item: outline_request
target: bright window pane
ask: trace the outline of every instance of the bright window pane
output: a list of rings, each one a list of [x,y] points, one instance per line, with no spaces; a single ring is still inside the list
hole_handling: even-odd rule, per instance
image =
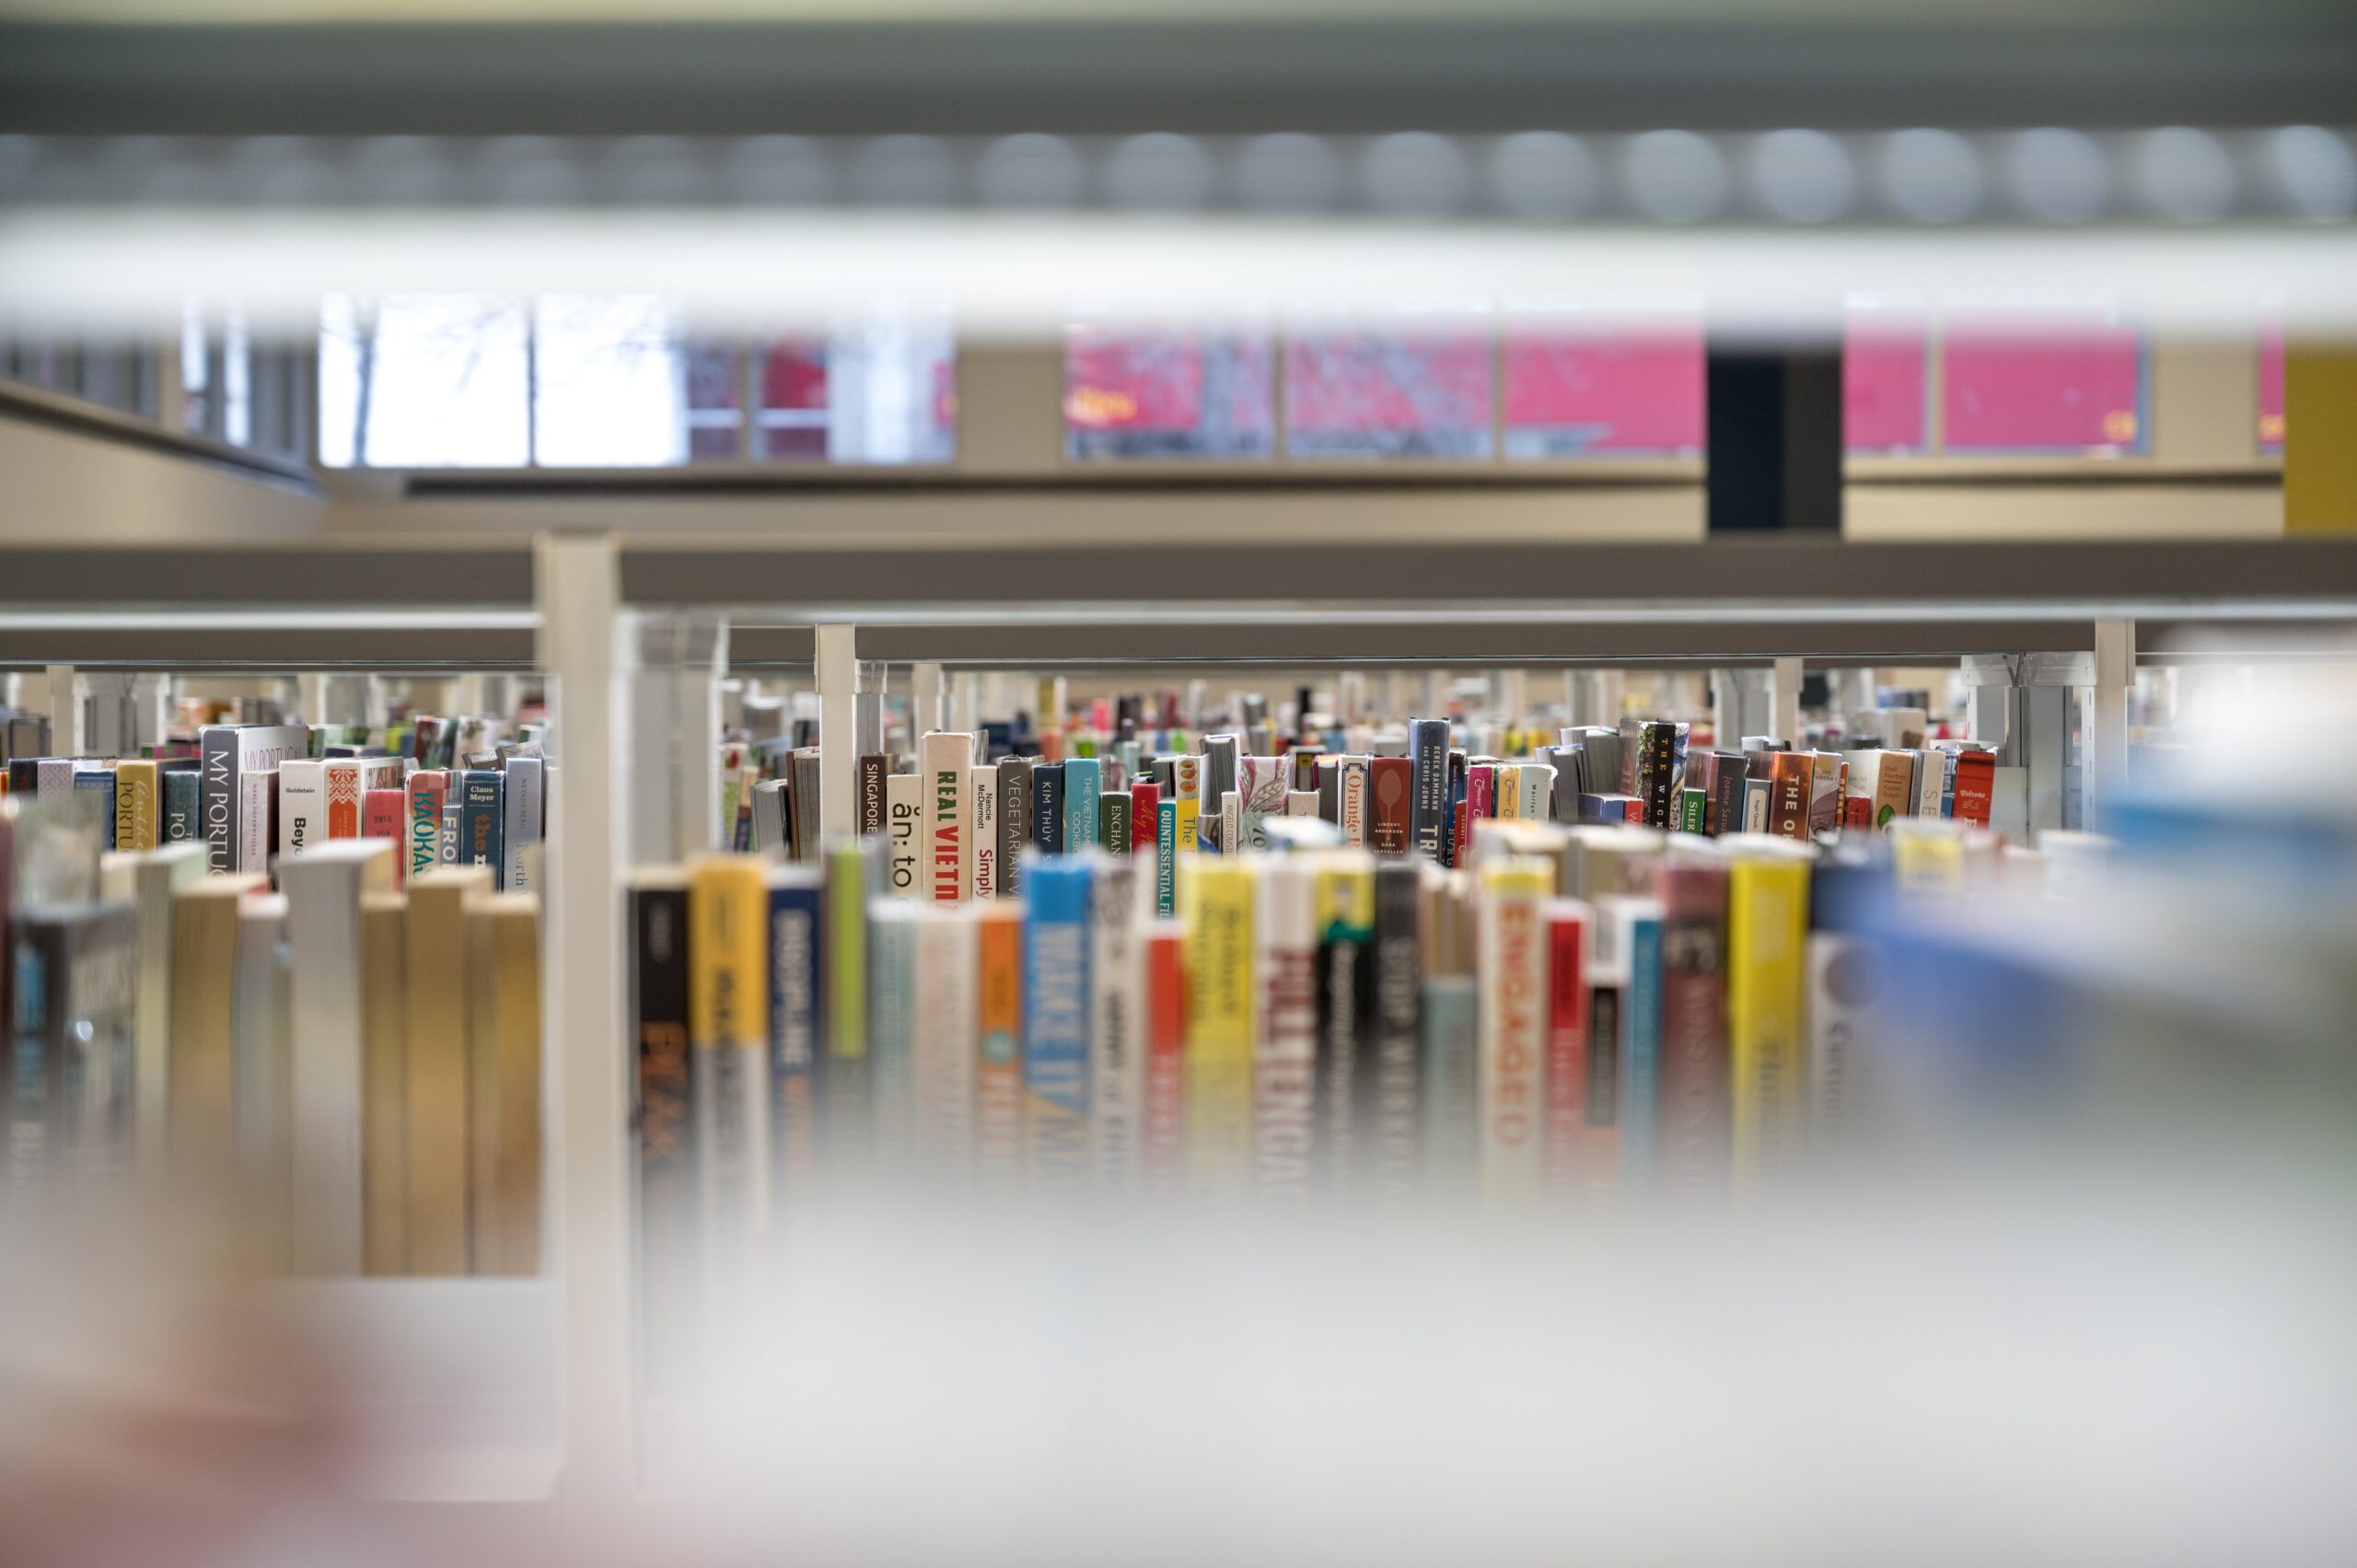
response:
[[[1543,459],[1598,455],[1693,455],[1703,449],[1705,424],[1705,360],[1702,321],[1699,310],[1598,309],[1527,314],[1507,330],[1504,342],[1505,455],[1510,459]]]
[[[1285,345],[1285,409],[1287,454],[1306,458],[1387,457],[1473,459],[1492,456],[1492,346],[1489,333],[1453,327],[1386,331],[1314,331],[1289,336]]]
[[[1274,353],[1267,334],[1185,329],[1154,331],[1091,324],[1072,327],[1065,337],[1065,409],[1066,455],[1076,458],[1261,458],[1274,450],[1274,417],[1271,391]]]
[[[2058,452],[2109,456],[2141,450],[2145,442],[2143,337],[2107,305],[2039,308],[1949,305],[1944,311],[1941,384],[1945,450],[1952,453]]]
[[[2282,452],[2285,428],[2285,340],[2281,325],[2269,328],[2262,335],[2259,347],[2258,385],[2258,441],[2261,453],[2275,454]]]
[[[764,344],[760,353],[756,455],[769,459],[824,460],[830,453],[830,420],[829,342],[824,336],[786,338]]]
[[[395,295],[368,305],[332,296],[323,315],[319,382],[320,447],[325,462],[390,467],[516,467],[529,460],[526,304],[515,297],[475,295]]]
[[[776,459],[890,465],[944,463],[956,457],[955,348],[946,318],[895,315],[817,334],[773,339],[760,349],[755,456]]]
[[[1921,304],[1857,300],[1848,308],[1844,346],[1843,380],[1845,445],[1851,451],[1916,454],[1931,448],[1929,420],[1930,311]]]
[[[656,466],[676,463],[684,457],[681,381],[673,310],[656,295],[549,295],[538,300],[535,412],[538,463],[553,467]]]
[[[691,342],[684,347],[682,370],[688,454],[691,460],[733,460],[744,454],[739,439],[744,424],[745,353],[732,343]]]

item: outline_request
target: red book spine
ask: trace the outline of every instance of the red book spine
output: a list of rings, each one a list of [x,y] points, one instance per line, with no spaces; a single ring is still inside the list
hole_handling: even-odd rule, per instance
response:
[[[1549,917],[1550,996],[1546,1054],[1545,1136],[1544,1152],[1546,1182],[1550,1193],[1569,1197],[1580,1189],[1578,1153],[1584,1124],[1589,1023],[1588,984],[1585,970],[1588,911],[1584,905],[1565,904],[1551,907]]]
[[[361,795],[358,761],[349,759],[330,761],[325,767],[329,838],[333,839],[355,838],[361,835]]]
[[[1152,856],[1156,851],[1160,791],[1158,784],[1151,780],[1141,780],[1132,784],[1131,790],[1131,846],[1132,854]]]
[[[1470,828],[1472,819],[1468,802],[1458,801],[1454,805],[1451,842],[1453,849],[1449,864],[1457,866],[1468,865],[1470,858]]]
[[[1871,830],[1873,823],[1873,800],[1867,796],[1852,795],[1844,796],[1842,826],[1847,830],[1863,831]]]
[[[1987,828],[1991,820],[1995,766],[1995,757],[1984,752],[1966,752],[1957,756],[1954,787],[1952,815],[1955,819]]]
[[[1183,964],[1183,932],[1174,925],[1161,924],[1149,931],[1145,939],[1145,1091],[1143,1115],[1145,1177],[1150,1190],[1171,1191],[1181,1183],[1185,1168],[1184,1120],[1185,973]]]
[[[1379,853],[1405,854],[1408,849],[1413,774],[1411,760],[1402,757],[1376,757],[1371,762],[1371,792],[1373,799],[1372,847]]]
[[[1493,765],[1476,765],[1469,770],[1467,781],[1467,805],[1471,816],[1478,819],[1494,819],[1496,815],[1495,771]]]

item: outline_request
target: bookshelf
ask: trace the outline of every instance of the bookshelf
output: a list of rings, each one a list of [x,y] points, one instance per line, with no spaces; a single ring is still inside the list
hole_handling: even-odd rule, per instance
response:
[[[717,704],[688,701],[732,668],[814,668],[828,734],[847,732],[856,661],[923,662],[971,669],[1354,664],[1768,666],[1785,701],[1806,665],[1955,661],[1969,654],[2067,652],[2096,656],[2095,768],[2108,766],[2131,663],[2199,630],[2247,632],[2255,647],[2276,633],[2357,625],[2357,543],[1847,544],[1834,538],[1656,545],[1492,542],[1202,548],[1161,542],[904,549],[546,535],[528,547],[514,542],[239,544],[163,548],[0,548],[0,665],[213,668],[538,668],[547,677],[563,756],[545,900],[551,1275],[469,1302],[465,1283],[310,1292],[308,1309],[380,1325],[424,1366],[487,1323],[501,1341],[551,1355],[563,1432],[552,1464],[511,1446],[469,1448],[420,1473],[418,1494],[535,1499],[623,1495],[635,1487],[641,1445],[632,1382],[630,1169],[620,885],[639,854],[633,832],[640,786],[679,732],[652,737],[637,721],[654,701],[677,705],[691,727]],[[826,810],[849,812],[848,757],[827,754]]]

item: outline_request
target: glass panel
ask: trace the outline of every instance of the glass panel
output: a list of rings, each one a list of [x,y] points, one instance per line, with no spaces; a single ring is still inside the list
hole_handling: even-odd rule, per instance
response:
[[[1504,342],[1505,455],[1510,459],[1532,459],[1599,455],[1695,455],[1705,441],[1705,360],[1702,319],[1699,309],[1597,309],[1528,313],[1508,328]]]
[[[1450,327],[1312,331],[1288,337],[1284,358],[1287,454],[1306,458],[1386,457],[1476,459],[1492,456],[1492,342],[1488,333]]]
[[[688,456],[692,460],[735,460],[744,456],[743,435],[746,353],[734,343],[691,341],[683,349],[682,376]]]
[[[1922,303],[1853,300],[1847,310],[1843,369],[1845,447],[1855,453],[1922,454],[1933,448],[1930,417],[1930,366],[1931,312]]]
[[[684,455],[681,385],[672,309],[659,296],[647,295],[594,296],[550,294],[538,300],[535,375],[536,461],[551,467],[656,466],[679,462]]]
[[[820,335],[802,334],[772,340],[760,350],[754,456],[772,459],[895,465],[948,462],[956,454],[955,355],[946,317],[890,314]]]
[[[2146,441],[2143,335],[2107,304],[2035,306],[1949,304],[1944,310],[1941,383],[1945,449],[1951,453],[2058,452],[2112,457],[2142,449]]]
[[[2258,445],[2262,454],[2280,454],[2283,448],[2285,426],[2285,342],[2282,327],[2274,324],[2262,332],[2259,347],[2258,377]]]
[[[320,387],[322,460],[389,467],[516,467],[530,461],[528,380],[528,319],[524,302],[510,296],[390,295],[371,306],[347,301],[331,310],[323,326]]]
[[[821,336],[799,336],[773,341],[760,348],[755,457],[774,459],[824,460],[829,455],[830,408],[829,341]]]
[[[1082,323],[1067,330],[1065,351],[1065,447],[1072,458],[1265,458],[1274,450],[1274,414],[1271,395],[1273,348],[1270,334],[1180,328],[1158,331]]]

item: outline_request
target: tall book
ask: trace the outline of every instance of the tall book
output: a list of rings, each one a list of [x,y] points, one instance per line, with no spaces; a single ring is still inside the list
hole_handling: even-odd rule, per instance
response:
[[[284,958],[286,900],[283,895],[261,890],[239,902],[233,1009],[235,1113],[240,1177],[239,1213],[249,1236],[261,1244],[256,1258],[265,1267],[281,1272],[288,1266],[292,1231],[292,1054],[288,1016],[288,971]]]
[[[160,774],[159,790],[162,806],[162,838],[164,842],[206,842],[203,830],[201,797],[202,778],[199,769],[167,769]]]
[[[1728,1065],[1725,1024],[1726,867],[1714,861],[1677,859],[1663,867],[1659,883],[1663,906],[1663,1019],[1661,1072],[1660,1168],[1665,1189],[1674,1195],[1691,1198],[1724,1192],[1726,1179]]]
[[[1544,1096],[1544,1160],[1546,1185],[1550,1197],[1568,1198],[1576,1195],[1583,1186],[1582,1160],[1585,1133],[1590,994],[1587,967],[1594,912],[1588,904],[1574,899],[1555,899],[1546,908],[1549,957],[1549,990]]]
[[[167,1149],[172,1029],[174,903],[177,894],[205,876],[206,854],[202,843],[188,842],[167,845],[140,856],[134,869],[134,903],[136,927],[137,984],[134,1010],[134,1147],[144,1170],[154,1172]],[[9,889],[6,823],[0,823],[0,889]],[[6,897],[0,895],[0,939],[6,935]],[[5,983],[0,983],[0,1000],[7,995]],[[0,1025],[8,1016],[0,1010]]]
[[[1663,909],[1657,899],[1630,896],[1607,900],[1599,914],[1617,923],[1617,942],[1628,966],[1621,1016],[1620,1100],[1617,1121],[1620,1131],[1621,1185],[1640,1193],[1653,1189],[1657,1160],[1663,973],[1662,954]]]
[[[1370,828],[1372,846],[1380,854],[1406,854],[1411,842],[1411,805],[1415,785],[1414,763],[1406,757],[1374,757],[1370,765],[1371,816]]]
[[[1085,1173],[1088,1153],[1090,988],[1089,900],[1093,865],[1086,859],[1042,859],[1032,867],[1026,896],[1029,904],[1024,947],[1024,1037],[1028,1169],[1051,1186],[1076,1183]]]
[[[1307,1197],[1310,1189],[1318,1029],[1316,873],[1305,857],[1286,854],[1265,865],[1259,874],[1259,904],[1254,919],[1260,1016],[1254,1045],[1252,1131],[1256,1188],[1262,1196],[1293,1201]]]
[[[1435,862],[1446,864],[1452,810],[1449,768],[1449,724],[1443,719],[1416,719],[1410,726],[1411,788],[1409,805],[1409,837],[1412,849]]]
[[[1092,757],[1068,759],[1062,765],[1063,814],[1062,846],[1066,854],[1100,842],[1103,761]]]
[[[1358,755],[1344,755],[1335,760],[1332,774],[1336,796],[1336,819],[1346,847],[1372,847],[1369,758]]]
[[[135,920],[130,909],[86,905],[23,909],[11,924],[17,978],[8,1026],[0,1037],[8,1046],[6,1075],[0,1077],[0,1107],[5,1107],[5,1165],[0,1167],[0,1183],[29,1207],[52,1189],[81,1194],[120,1193],[126,1186],[134,1125],[133,1090]]]
[[[114,803],[115,818],[113,845],[120,851],[153,850],[162,842],[157,764],[153,761],[126,759],[118,762],[113,771],[115,782]]]
[[[888,891],[900,898],[918,899],[929,896],[923,880],[926,812],[923,782],[916,774],[895,774],[887,779],[887,798],[885,865]]]
[[[364,1132],[365,1101],[363,897],[393,889],[395,853],[390,843],[365,839],[322,842],[279,862],[279,883],[287,900],[293,1120],[293,1267],[303,1274],[349,1275],[362,1272],[365,1254]]]
[[[993,766],[977,764],[970,768],[970,837],[972,857],[971,897],[988,900],[1000,892],[1001,834],[998,815],[998,772]]]
[[[762,863],[749,856],[715,855],[698,860],[689,868],[688,945],[690,966],[691,1092],[700,1175],[698,1206],[706,1280],[726,1322],[749,1307],[749,1278],[766,1226],[769,1186],[767,1056],[769,901]]]
[[[890,772],[890,758],[881,753],[865,753],[859,759],[859,786],[856,830],[861,838],[881,830],[885,828],[887,807],[886,781]]]
[[[1142,857],[1156,854],[1162,793],[1159,784],[1150,779],[1133,781],[1128,791],[1130,852]]]
[[[919,759],[924,848],[923,876],[926,897],[935,904],[958,905],[968,900],[973,880],[972,820],[970,784],[974,737],[967,731],[934,731],[922,738]]]
[[[370,1276],[400,1275],[408,1272],[405,973],[406,899],[396,893],[368,892],[361,900],[362,965],[359,999],[362,1028],[362,1270]]]
[[[1315,1133],[1319,1182],[1326,1190],[1345,1192],[1362,1190],[1361,1169],[1365,1160],[1358,1074],[1372,1069],[1374,1026],[1371,1005],[1372,965],[1370,952],[1375,923],[1375,859],[1366,851],[1326,850],[1312,856],[1315,882],[1317,1027]]]
[[[943,1179],[961,1182],[973,1167],[978,1069],[978,921],[969,910],[935,907],[923,909],[915,927],[917,973],[921,978],[914,999],[915,1140],[920,1167]]]
[[[825,976],[821,1012],[828,1043],[821,1078],[822,1111],[838,1144],[850,1144],[855,1153],[868,1111],[867,962],[865,931],[869,880],[865,853],[858,843],[830,844],[823,855],[825,912],[821,942]]]
[[[366,787],[362,778],[360,760],[351,757],[333,757],[320,761],[326,802],[325,838],[354,838],[360,835],[361,797]]]
[[[1429,1189],[1456,1197],[1477,1189],[1479,1171],[1480,996],[1475,970],[1476,931],[1465,877],[1439,877],[1429,884],[1431,898],[1422,923],[1427,935],[1426,970],[1422,998],[1424,1177]]]
[[[533,891],[529,879],[531,862],[525,851],[541,841],[543,833],[544,762],[540,757],[517,756],[509,758],[503,771],[501,887],[509,893]]]
[[[451,775],[439,770],[420,770],[412,772],[406,782],[408,810],[404,881],[436,867],[444,859],[443,830]]]
[[[665,867],[640,872],[630,885],[630,913],[633,945],[629,995],[634,1036],[635,1187],[639,1240],[637,1286],[649,1382],[667,1387],[680,1374],[695,1330],[694,1227],[697,1172],[691,1096],[687,877],[681,868]]]
[[[406,1109],[409,1249],[412,1273],[460,1275],[470,1271],[471,1154],[470,1107],[472,1049],[468,964],[473,928],[468,921],[469,905],[493,891],[487,866],[441,866],[410,880],[405,932]]]
[[[505,875],[505,774],[496,769],[470,769],[458,775],[460,805],[460,865],[484,867],[493,877],[494,889],[500,886]]]
[[[1033,765],[1030,775],[1031,821],[1031,842],[1044,857],[1062,854],[1066,823],[1063,796],[1066,777],[1062,761],[1042,761]]]
[[[935,906],[916,900],[885,900],[872,906],[868,922],[870,1067],[873,1101],[872,1131],[877,1160],[880,1168],[897,1172],[906,1162],[912,1144],[915,1076],[917,978],[916,925],[921,912]]]
[[[1199,856],[1182,858],[1178,893],[1187,935],[1186,1117],[1189,1172],[1197,1190],[1234,1191],[1243,1186],[1250,1162],[1255,1005],[1255,875],[1251,866],[1237,861],[1213,861]]]
[[[1031,762],[1027,759],[1012,755],[1000,759],[997,764],[998,783],[998,886],[996,890],[1001,897],[1011,897],[1019,892],[1022,848],[1032,841]]]
[[[247,873],[266,874],[276,838],[274,817],[276,779],[274,768],[244,772],[239,780],[239,817],[238,831],[238,871]]]
[[[1202,759],[1193,753],[1181,753],[1173,763],[1171,795],[1174,804],[1174,846],[1178,854],[1190,854],[1199,848],[1199,821],[1202,805]]]
[[[476,933],[469,958],[471,1051],[470,1237],[473,1271],[483,1275],[527,1276],[539,1272],[540,1256],[542,1133],[539,912],[536,896],[510,891],[482,900],[471,916]]]
[[[815,1176],[818,1114],[816,1076],[820,1051],[824,880],[816,867],[795,865],[771,867],[765,875],[769,894],[769,1150],[773,1196],[788,1205],[798,1205]]]
[[[238,872],[246,853],[240,839],[241,779],[248,773],[273,770],[288,756],[302,757],[308,749],[308,734],[304,726],[255,726],[213,725],[200,730],[199,818],[213,873],[226,875]]]
[[[1778,837],[1805,842],[1810,839],[1814,763],[1812,753],[1781,750],[1771,755],[1768,776],[1770,831]]]
[[[169,1061],[167,1095],[169,1162],[176,1184],[203,1190],[229,1180],[236,1170],[234,988],[239,901],[265,886],[261,877],[223,874],[198,879],[174,891],[171,960]]]
[[[1141,1168],[1145,1086],[1144,999],[1139,935],[1140,869],[1132,856],[1109,856],[1097,865],[1090,887],[1090,1132],[1093,1165],[1099,1183],[1113,1191],[1135,1187]]]
[[[1511,855],[1492,860],[1482,867],[1479,956],[1483,986],[1480,1019],[1480,1165],[1483,1194],[1492,1199],[1526,1199],[1538,1194],[1544,1179],[1544,1054],[1547,1043],[1549,950],[1544,909],[1555,883],[1551,866],[1534,857]]]
[[[1378,860],[1373,877],[1373,915],[1367,990],[1369,1027],[1363,1035],[1365,1054],[1353,1085],[1364,1109],[1357,1121],[1363,1132],[1364,1184],[1378,1199],[1398,1200],[1412,1191],[1421,1178],[1421,1008],[1423,975],[1419,932],[1420,872],[1411,863]]]
[[[1811,854],[1806,849],[1748,845],[1729,862],[1727,894],[1727,1018],[1730,1060],[1731,1154],[1738,1182],[1784,1156],[1797,1133],[1802,1103],[1805,955]]]
[[[279,801],[279,830],[276,851],[283,858],[328,842],[326,790],[326,761],[317,759],[287,757],[277,769]]]
[[[1185,932],[1172,920],[1157,920],[1145,928],[1142,956],[1145,1063],[1142,1150],[1144,1179],[1150,1191],[1171,1191],[1184,1180],[1186,1166],[1185,1122],[1186,1015]],[[1165,800],[1159,809],[1167,814],[1173,803]]]
[[[987,1179],[1011,1179],[1022,1167],[1024,1108],[1023,1022],[1023,912],[1012,903],[996,903],[982,910],[977,941],[976,1019],[977,1044],[975,1140],[978,1167]]]

